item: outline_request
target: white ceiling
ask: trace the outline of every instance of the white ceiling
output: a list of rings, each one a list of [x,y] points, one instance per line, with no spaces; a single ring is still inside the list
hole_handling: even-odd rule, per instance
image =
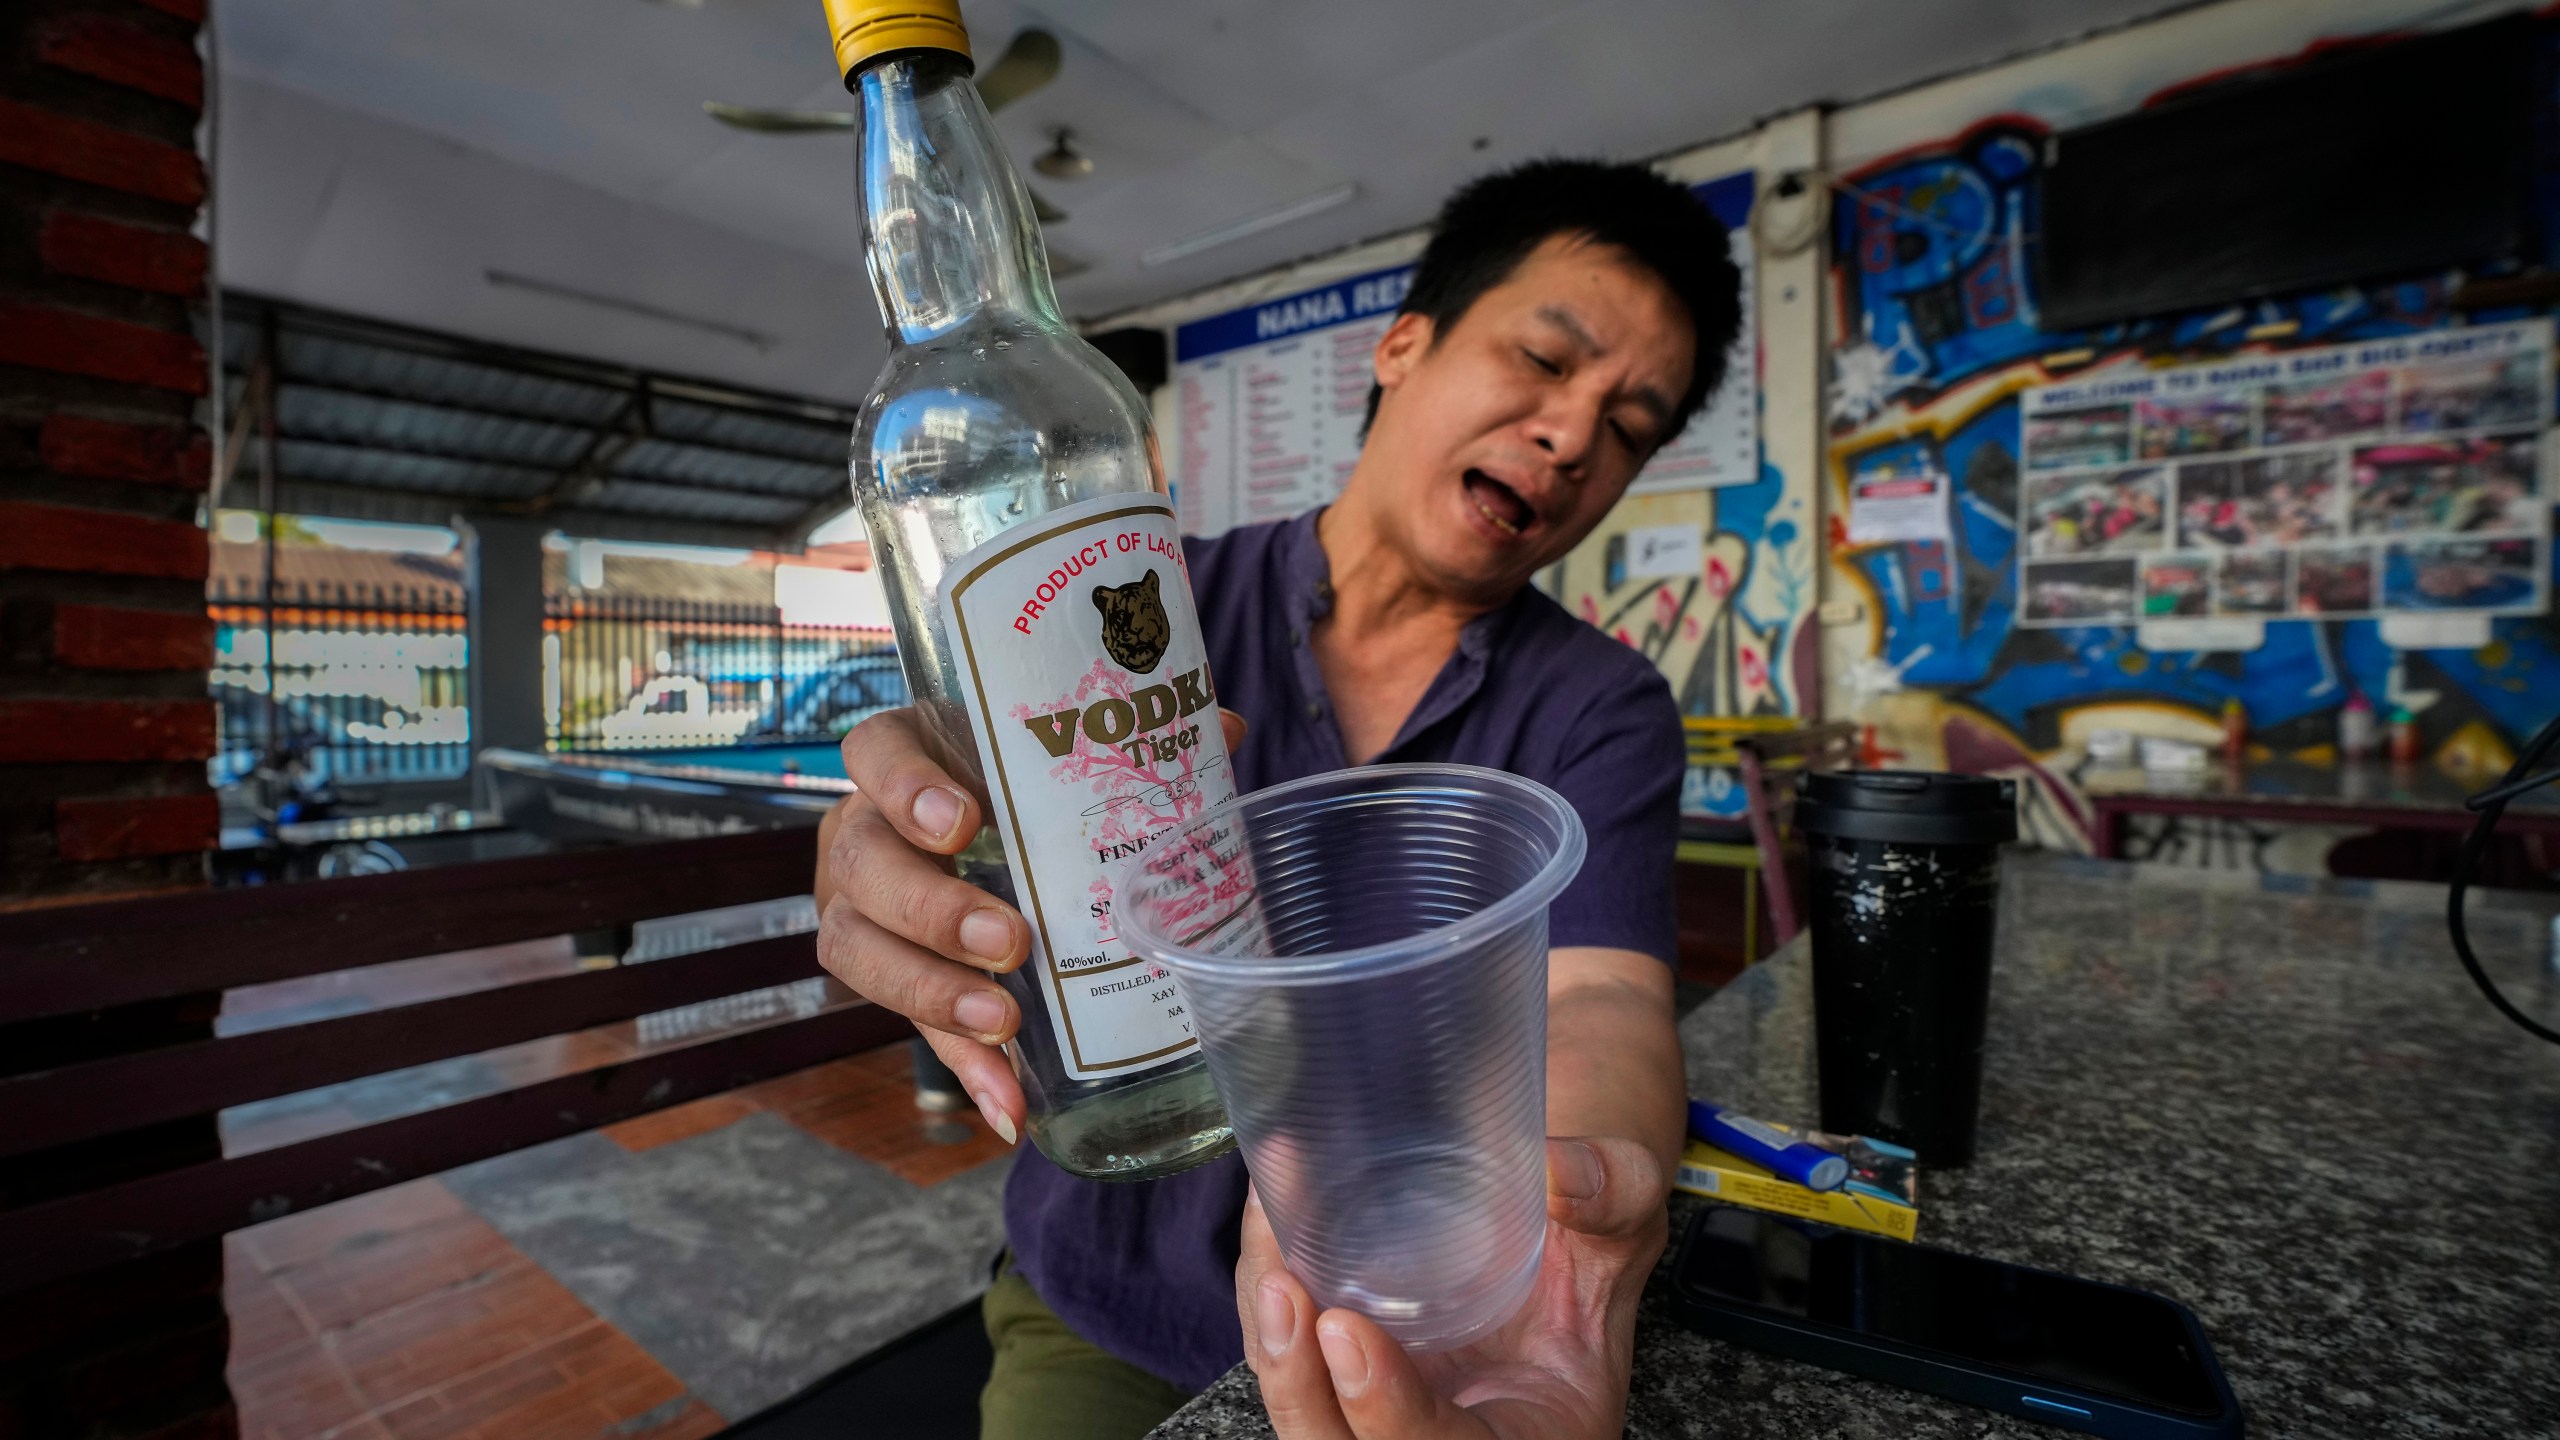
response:
[[[223,0],[219,248],[227,285],[487,338],[848,401],[865,391],[883,353],[856,245],[850,136],[746,136],[704,118],[699,101],[843,109],[818,0],[368,0]],[[1760,117],[1817,100],[1852,100],[2174,7],[2180,0],[1293,0],[964,0],[983,57],[1029,22],[1056,32],[1067,56],[1059,80],[1004,111],[998,125],[1025,162],[1068,125],[1096,163],[1089,179],[1033,182],[1071,217],[1050,229],[1052,249],[1089,266],[1059,287],[1072,314],[1100,315],[1421,222],[1457,181],[1506,162],[1553,152],[1641,158],[1740,130]],[[1153,247],[1347,182],[1360,187],[1352,203],[1152,271],[1135,258]],[[488,281],[494,270],[666,312],[648,316]]]

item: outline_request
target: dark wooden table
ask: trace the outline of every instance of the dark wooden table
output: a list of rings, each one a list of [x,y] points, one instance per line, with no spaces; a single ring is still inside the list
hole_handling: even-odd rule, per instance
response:
[[[2327,767],[2286,761],[2232,765],[2217,762],[2201,772],[2161,772],[2132,768],[2086,768],[2074,777],[2092,805],[2094,853],[2101,858],[2121,857],[2126,818],[2138,814],[2455,832],[2468,830],[2476,817],[2462,806],[2465,797],[2496,782],[2489,774],[2459,781],[2428,765],[2397,767],[2379,762],[2353,762]],[[2547,788],[2512,802],[2500,826],[2500,833],[2560,836],[2560,798]]]

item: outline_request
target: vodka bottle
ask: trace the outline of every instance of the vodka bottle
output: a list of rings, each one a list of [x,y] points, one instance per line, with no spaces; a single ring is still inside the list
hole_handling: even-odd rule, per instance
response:
[[[1062,320],[1032,206],[978,95],[955,0],[825,0],[840,62],[859,101],[862,216],[868,266],[892,351],[852,436],[851,478],[887,592],[904,671],[944,768],[975,788],[988,824],[959,859],[960,875],[1021,909],[1034,933],[1030,960],[1003,981],[1022,1007],[1022,1027],[1007,1051],[1028,1099],[1027,1130],[1042,1152],[1071,1173],[1102,1179],[1149,1179],[1215,1158],[1234,1144],[1171,977],[1119,941],[1110,906],[1118,868],[1171,825],[1235,793],[1185,564],[1145,403],[1124,377]]]

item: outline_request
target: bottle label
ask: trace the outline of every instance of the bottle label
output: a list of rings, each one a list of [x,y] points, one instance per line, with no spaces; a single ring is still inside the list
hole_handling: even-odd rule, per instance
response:
[[[946,574],[941,609],[999,830],[1034,937],[1034,954],[1065,1069],[1076,1080],[1128,1074],[1181,1058],[1197,1044],[1170,973],[1129,953],[1114,924],[1112,887],[1122,866],[1167,830],[1236,793],[1173,510],[1161,495],[1111,495],[1045,513],[960,556]]]

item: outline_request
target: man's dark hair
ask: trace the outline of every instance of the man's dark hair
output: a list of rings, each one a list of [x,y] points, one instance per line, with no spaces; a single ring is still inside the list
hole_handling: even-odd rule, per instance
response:
[[[1692,191],[1642,165],[1554,159],[1535,161],[1476,179],[1455,192],[1442,207],[1399,312],[1430,317],[1437,342],[1484,293],[1505,281],[1545,240],[1561,235],[1616,248],[1659,277],[1686,309],[1695,331],[1694,373],[1661,438],[1669,444],[1719,385],[1740,321],[1740,275],[1729,254],[1726,228]],[[1383,392],[1372,383],[1362,432],[1373,419]]]

